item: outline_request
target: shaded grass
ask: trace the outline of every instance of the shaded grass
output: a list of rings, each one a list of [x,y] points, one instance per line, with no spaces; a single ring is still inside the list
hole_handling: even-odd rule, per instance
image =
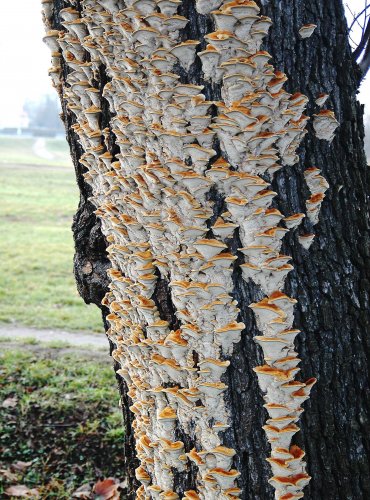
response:
[[[2,136],[0,139],[0,163],[13,164],[20,165],[25,164],[55,166],[71,166],[72,163],[69,154],[67,142],[63,139],[57,139],[45,138],[45,149],[54,156],[52,159],[43,158],[37,155],[34,150],[34,145],[38,138],[34,138],[11,136]]]
[[[118,404],[119,398],[109,357],[86,355],[74,352],[62,355],[55,349],[38,348],[35,352],[11,349],[0,354],[0,404],[9,397],[16,401],[15,407],[3,408],[0,414],[1,439],[0,444],[2,450],[0,469],[9,469],[15,461],[33,462],[17,480],[30,488],[38,487],[41,498],[71,499],[73,491],[83,483],[96,481],[99,477],[114,476],[119,477],[123,469],[123,438],[122,415]],[[8,484],[0,481],[0,497]]]
[[[2,237],[0,241],[0,250],[2,257],[0,261],[0,322],[17,323],[40,328],[56,328],[73,331],[102,331],[100,311],[94,305],[87,306],[79,296],[77,292],[73,274],[73,240],[70,227],[78,200],[78,192],[72,169],[57,169],[36,166],[14,167],[1,165],[0,170],[0,229]]]

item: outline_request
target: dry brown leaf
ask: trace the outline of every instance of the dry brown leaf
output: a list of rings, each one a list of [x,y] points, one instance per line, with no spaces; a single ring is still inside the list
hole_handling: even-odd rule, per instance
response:
[[[5,494],[9,496],[24,498],[37,498],[39,497],[39,493],[37,489],[30,489],[24,485],[15,485],[10,487],[5,490]]]
[[[18,402],[18,399],[15,395],[14,397],[10,397],[6,399],[2,402],[2,407],[5,408],[13,408],[17,406]]]
[[[32,461],[27,462],[21,461],[17,461],[11,465],[11,468],[14,470],[22,472],[32,465]]]
[[[120,497],[118,491],[119,486],[118,481],[113,478],[109,478],[96,483],[93,488],[94,496],[93,498],[96,500],[119,500]]]
[[[0,469],[0,477],[5,479],[7,481],[12,482],[16,482],[18,479],[17,475],[6,469]]]
[[[83,500],[90,500],[92,497],[91,488],[89,484],[86,484],[81,486],[72,494],[72,498],[75,498]]]

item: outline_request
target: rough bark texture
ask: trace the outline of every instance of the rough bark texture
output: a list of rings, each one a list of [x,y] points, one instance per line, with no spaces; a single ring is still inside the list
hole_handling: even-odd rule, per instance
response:
[[[347,40],[345,19],[341,0],[273,0],[264,4],[263,13],[271,17],[274,22],[265,48],[273,55],[275,67],[287,73],[289,80],[286,89],[291,92],[300,91],[313,100],[322,91],[330,94],[329,107],[334,110],[341,125],[332,144],[317,140],[311,129],[301,148],[299,165],[285,168],[277,174],[273,187],[280,195],[275,199],[278,208],[287,215],[304,211],[308,193],[302,170],[312,166],[318,166],[330,184],[322,209],[319,225],[315,229],[316,239],[308,252],[298,244],[295,234],[287,236],[283,252],[293,257],[294,271],[288,275],[286,293],[298,299],[295,326],[303,331],[297,339],[303,377],[317,376],[318,383],[306,404],[297,440],[306,452],[309,473],[313,477],[305,492],[305,498],[313,500],[358,499],[370,498],[370,478],[367,458],[370,450],[368,420],[370,406],[368,368],[370,322],[368,313],[369,301],[370,210],[368,199],[370,180],[363,149],[364,136],[361,106],[356,101],[357,67],[353,62]],[[261,394],[252,368],[263,363],[262,356],[253,339],[257,333],[253,312],[246,306],[263,297],[257,288],[244,282],[237,270],[234,277],[235,295],[241,309],[240,318],[247,326],[240,343],[235,345],[231,364],[224,381],[229,386],[228,397],[233,417],[233,426],[226,433],[225,445],[237,449],[236,467],[241,473],[239,483],[243,491],[242,499],[273,499],[273,491],[267,481],[272,473],[265,459],[270,451],[262,427],[266,417]],[[92,205],[88,200],[90,189],[83,179],[84,168],[77,162],[81,153],[76,136],[71,129],[73,115],[64,108],[64,118],[81,195],[79,208],[74,218],[73,229],[76,244],[75,271],[79,291],[86,302],[98,305],[107,289],[108,281],[105,272],[110,265],[105,253],[105,242]],[[127,498],[133,498],[135,462],[130,410],[125,385],[120,378],[120,385],[127,436],[125,448],[129,492]],[[210,30],[209,21],[203,16],[197,15],[192,0],[184,0],[179,13],[189,18],[189,38],[198,39]],[[156,302],[163,318],[176,323],[166,281],[158,280]],[[194,487],[194,471],[190,469],[176,478],[178,494]],[[297,36],[298,29],[305,23],[314,23],[319,26],[308,44]],[[200,83],[196,70],[190,75],[179,69],[183,82]],[[54,13],[55,28],[59,28],[58,11],[70,3],[57,0]],[[208,84],[206,90],[207,99],[219,99],[219,89]],[[179,436],[188,452],[192,447],[185,436]],[[99,84],[101,90],[105,84],[103,67]],[[109,124],[108,106],[102,119]],[[312,232],[308,222],[304,221],[306,232]],[[239,248],[239,242],[235,238],[234,247]]]

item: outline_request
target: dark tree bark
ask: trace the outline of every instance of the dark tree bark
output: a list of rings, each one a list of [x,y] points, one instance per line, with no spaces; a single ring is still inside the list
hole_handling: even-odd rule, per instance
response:
[[[295,327],[301,329],[297,349],[302,360],[301,370],[304,377],[315,376],[319,381],[306,404],[296,441],[306,452],[308,471],[313,478],[305,491],[305,498],[313,500],[354,500],[370,498],[369,447],[369,416],[370,406],[368,369],[370,323],[369,319],[370,213],[368,198],[370,179],[363,148],[363,110],[356,100],[359,69],[352,57],[348,43],[343,6],[341,0],[272,0],[264,3],[263,12],[274,21],[264,48],[272,54],[276,68],[286,73],[289,79],[286,88],[289,92],[301,92],[307,95],[312,103],[321,91],[330,94],[329,107],[334,110],[340,125],[332,144],[316,139],[311,127],[300,149],[300,163],[292,167],[286,167],[276,175],[272,189],[279,192],[277,207],[285,214],[305,211],[305,200],[309,197],[302,173],[307,167],[318,166],[330,184],[322,209],[314,243],[308,252],[298,244],[296,234],[287,236],[282,252],[292,255],[295,269],[288,276],[285,292],[298,299],[295,317]],[[224,445],[238,450],[235,468],[241,472],[239,483],[243,490],[242,499],[273,499],[273,491],[268,482],[271,472],[265,459],[270,451],[262,426],[266,418],[262,397],[253,368],[263,363],[261,353],[252,338],[258,334],[253,313],[247,306],[263,297],[259,289],[241,280],[240,271],[234,272],[235,296],[241,309],[240,318],[246,325],[241,341],[234,346],[232,362],[223,381],[229,386],[227,396],[232,413],[233,426],[225,432]],[[76,249],[75,273],[79,291],[85,301],[101,307],[101,300],[108,288],[106,273],[109,263],[105,251],[106,244],[89,198],[91,191],[83,179],[84,167],[78,162],[81,152],[76,135],[71,128],[75,118],[64,106],[63,115],[81,194],[80,203],[73,225]],[[126,472],[129,484],[128,498],[132,498],[135,486],[134,471],[136,465],[129,399],[125,385],[120,378],[120,385],[126,431]],[[187,29],[188,39],[199,39],[212,29],[212,22],[204,16],[198,15],[191,0],[184,0],[178,13],[190,19]],[[166,280],[159,280],[155,298],[162,318],[176,324]],[[178,494],[195,487],[195,470],[191,468],[176,477]],[[309,44],[297,36],[298,29],[306,23],[318,24],[317,29]],[[182,82],[201,84],[199,68],[193,66],[190,73],[180,72]],[[54,0],[54,29],[59,29],[59,10],[71,3]],[[206,84],[207,99],[220,99],[220,89],[215,85]],[[188,437],[179,435],[188,452],[193,447]],[[106,83],[103,66],[98,84],[101,91]],[[109,109],[106,105],[103,116],[104,126],[109,126]],[[112,140],[110,153],[114,155],[118,151]],[[236,237],[231,248],[236,249],[241,245]],[[306,232],[311,232],[310,222],[304,221]],[[307,114],[318,111],[311,104]]]

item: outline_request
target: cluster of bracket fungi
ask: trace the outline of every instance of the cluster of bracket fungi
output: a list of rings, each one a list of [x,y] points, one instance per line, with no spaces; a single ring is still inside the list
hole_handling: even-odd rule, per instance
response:
[[[224,395],[227,386],[220,380],[232,361],[233,344],[240,340],[245,324],[238,322],[238,305],[233,298],[233,270],[237,257],[227,244],[237,229],[243,247],[238,250],[245,260],[240,267],[244,278],[258,284],[267,297],[252,305],[261,335],[254,338],[263,350],[265,364],[255,368],[269,417],[264,428],[271,446],[272,483],[278,500],[299,499],[310,478],[305,471],[304,452],[290,441],[298,429],[296,424],[315,379],[303,383],[295,380],[299,362],[293,341],[299,331],[293,328],[295,300],[282,292],[287,275],[292,268],[290,257],[279,253],[285,233],[299,226],[305,214],[284,215],[271,205],[275,195],[266,179],[285,166],[297,163],[296,150],[305,134],[307,97],[299,93],[292,95],[283,89],[286,76],[269,63],[270,55],[260,48],[271,24],[254,1],[196,0],[196,11],[213,19],[215,31],[205,35],[203,41],[185,39],[183,30],[189,20],[177,13],[182,0],[83,0],[78,3],[72,0],[60,13],[63,31],[50,29],[54,0],[42,0],[46,32],[45,40],[52,52],[51,78],[77,120],[74,129],[84,150],[80,163],[86,167],[85,180],[92,186],[94,203],[108,243],[110,288],[103,302],[110,308],[108,335],[116,347],[112,355],[121,364],[118,372],[127,383],[132,404],[137,455],[141,463],[135,474],[141,485],[136,498],[175,499],[174,472],[184,472],[191,461],[198,469],[196,489],[184,492],[184,499],[231,499],[243,494],[236,484],[239,473],[233,466],[234,449],[224,446],[222,437],[230,418]],[[200,85],[179,82],[178,67],[188,72],[196,58],[200,58],[204,80],[222,85],[222,101],[207,101]],[[317,168],[309,168],[304,174],[312,196],[306,202],[308,218],[315,224],[328,185]],[[160,315],[153,295],[159,278],[167,279],[179,327],[174,330]],[[337,123],[331,111],[320,111],[313,119],[318,137],[331,141]],[[214,203],[208,195],[212,188],[224,197],[224,211],[215,216]],[[102,100],[108,101],[112,118],[109,126],[101,130]],[[93,84],[102,64],[106,68],[107,82],[102,93]],[[178,427],[196,443],[195,449],[188,449],[176,437]],[[108,146],[112,133],[120,152],[112,158]],[[307,249],[312,242],[313,235],[302,234],[298,239]],[[300,31],[302,39],[310,35],[316,26],[308,25]],[[62,84],[61,57],[69,75]],[[315,102],[321,107],[328,96],[321,94]],[[222,153],[216,156],[215,144]]]

